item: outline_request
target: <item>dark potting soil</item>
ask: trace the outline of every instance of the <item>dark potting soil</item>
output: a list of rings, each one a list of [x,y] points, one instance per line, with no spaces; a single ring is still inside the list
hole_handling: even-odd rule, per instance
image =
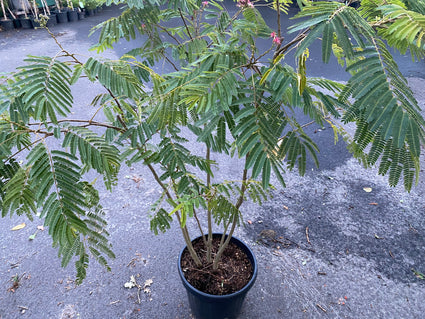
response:
[[[230,243],[223,254],[217,270],[212,270],[212,263],[208,263],[206,257],[206,248],[201,237],[193,242],[194,248],[202,262],[203,266],[197,267],[190,255],[187,249],[183,252],[181,260],[181,266],[186,279],[193,287],[203,292],[214,295],[224,295],[233,293],[240,290],[248,283],[252,276],[253,272],[252,266],[245,252],[235,244]],[[218,250],[218,246],[220,242],[220,237],[213,237],[213,257]]]

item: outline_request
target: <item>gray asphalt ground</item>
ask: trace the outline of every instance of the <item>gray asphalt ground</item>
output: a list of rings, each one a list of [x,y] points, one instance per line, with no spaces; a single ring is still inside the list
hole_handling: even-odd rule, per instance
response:
[[[425,273],[425,174],[422,168],[419,185],[407,194],[402,187],[390,188],[385,178],[377,175],[376,170],[366,170],[346,152],[341,141],[334,146],[331,129],[326,127],[313,133],[321,149],[319,170],[312,166],[304,178],[289,172],[286,176],[287,188],[277,188],[272,199],[259,207],[248,202],[243,206],[246,225],[237,231],[237,236],[251,246],[259,262],[259,273],[256,284],[248,294],[240,318],[252,319],[297,318],[425,318],[425,281],[418,273]],[[25,318],[86,319],[95,318],[192,318],[184,289],[176,271],[177,256],[183,245],[177,224],[165,234],[156,236],[149,231],[148,211],[159,191],[146,169],[140,165],[132,168],[123,167],[117,187],[111,192],[101,192],[116,257],[111,263],[112,271],[108,272],[93,261],[89,267],[86,280],[79,286],[75,286],[73,265],[63,270],[46,230],[36,230],[43,222],[37,219],[31,222],[22,217],[0,219],[0,319]],[[11,71],[21,64],[26,54],[55,55],[59,50],[44,30],[19,30],[0,34],[0,72]],[[87,49],[96,42],[96,37],[87,38],[89,29],[106,18],[118,14],[118,8],[108,8],[99,14],[78,22],[55,26],[52,30],[68,51],[89,55]],[[421,105],[425,110],[425,67],[423,63],[412,64],[404,57],[399,58],[407,63],[402,67]],[[73,87],[76,98],[75,117],[84,112],[93,112],[88,103],[99,91],[99,87],[84,82]],[[228,179],[236,174],[239,162],[223,162],[223,168],[216,177]],[[312,71],[332,78],[339,73],[330,66],[311,63]],[[130,280],[133,275],[140,285],[152,279],[149,291],[125,288],[124,284]],[[130,47],[123,41],[116,49],[101,55],[115,59]],[[14,292],[10,291],[15,276],[19,276],[19,287]],[[26,227],[18,231],[11,231],[11,227],[26,222]],[[30,241],[29,236],[35,234],[35,239]],[[425,168],[424,156],[421,162]]]

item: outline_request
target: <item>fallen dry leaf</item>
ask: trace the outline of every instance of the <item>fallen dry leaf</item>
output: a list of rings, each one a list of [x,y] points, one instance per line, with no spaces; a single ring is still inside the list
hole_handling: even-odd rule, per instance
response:
[[[126,288],[130,289],[138,285],[137,284],[135,277],[133,275],[130,277],[130,281],[125,283],[124,286]]]
[[[379,204],[375,202],[371,202],[371,203],[368,204],[371,205],[377,206]]]
[[[372,188],[370,187],[364,187],[363,190],[368,193],[372,192]]]
[[[251,220],[247,220],[248,224],[250,224],[251,226],[252,222]]]
[[[149,287],[150,287],[153,282],[153,280],[151,279],[147,279],[144,284],[144,288]]]
[[[144,283],[144,290],[143,288],[144,293],[149,294],[151,293],[151,291],[149,287],[150,287],[153,282],[153,280],[151,279],[147,279]]]
[[[134,182],[138,183],[143,180],[142,179],[142,178],[138,176],[133,175],[133,177],[131,178]]]
[[[24,228],[26,225],[25,223],[21,223],[21,224],[15,226],[10,230],[15,231],[16,231]]]
[[[283,205],[283,207],[285,210],[289,210],[289,208],[287,206]]]
[[[42,225],[38,226],[37,225],[37,229],[41,231],[44,231],[44,226]]]

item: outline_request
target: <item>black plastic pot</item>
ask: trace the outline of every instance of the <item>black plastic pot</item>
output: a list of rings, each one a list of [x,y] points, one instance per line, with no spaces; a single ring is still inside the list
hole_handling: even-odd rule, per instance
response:
[[[32,17],[31,20],[31,24],[33,28],[37,28],[40,27],[40,23],[38,21],[35,17]]]
[[[33,28],[33,26],[31,20],[32,19],[26,18],[19,18],[20,23],[22,28],[25,29],[29,29]]]
[[[14,27],[16,29],[18,29],[22,27],[20,19],[13,19]]]
[[[49,18],[47,21],[46,26],[50,28],[51,27],[57,25],[57,21],[56,14],[51,14],[47,17]]]
[[[13,30],[15,28],[13,20],[9,19],[8,20],[4,20],[0,19],[0,28],[2,31],[6,31]]]
[[[241,310],[243,302],[247,293],[251,288],[256,280],[258,269],[256,258],[250,248],[237,238],[232,237],[231,241],[243,250],[247,255],[253,267],[253,274],[251,279],[245,287],[234,293],[227,295],[213,295],[205,293],[195,288],[185,279],[184,274],[181,268],[181,261],[182,255],[186,247],[180,252],[178,263],[178,269],[180,277],[186,289],[190,306],[193,314],[197,319],[233,319],[237,318]],[[214,236],[221,236],[221,234],[214,234]]]
[[[86,9],[86,16],[94,16],[95,14],[95,13],[94,9]]]
[[[86,19],[85,18],[85,16],[86,14],[84,10],[80,11],[78,13],[78,20]]]
[[[69,22],[73,22],[78,20],[78,14],[77,10],[73,9],[75,10],[71,10],[67,12],[68,20]]]
[[[56,12],[56,15],[57,23],[67,23],[68,21],[68,13],[66,11],[62,11],[60,12]]]

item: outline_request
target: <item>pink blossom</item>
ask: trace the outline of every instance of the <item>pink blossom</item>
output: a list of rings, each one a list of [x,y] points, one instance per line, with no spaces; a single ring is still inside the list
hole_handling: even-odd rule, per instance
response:
[[[202,4],[204,7],[208,6],[208,1],[203,1]]]
[[[146,26],[143,22],[141,26],[143,29],[146,28]]]
[[[281,43],[281,38],[277,36],[278,35],[274,32],[271,32],[270,37],[273,38],[273,43],[278,44],[276,45],[280,45]]]
[[[240,7],[247,7],[254,8],[254,6],[251,2],[250,0],[238,0],[238,2],[237,6]]]

